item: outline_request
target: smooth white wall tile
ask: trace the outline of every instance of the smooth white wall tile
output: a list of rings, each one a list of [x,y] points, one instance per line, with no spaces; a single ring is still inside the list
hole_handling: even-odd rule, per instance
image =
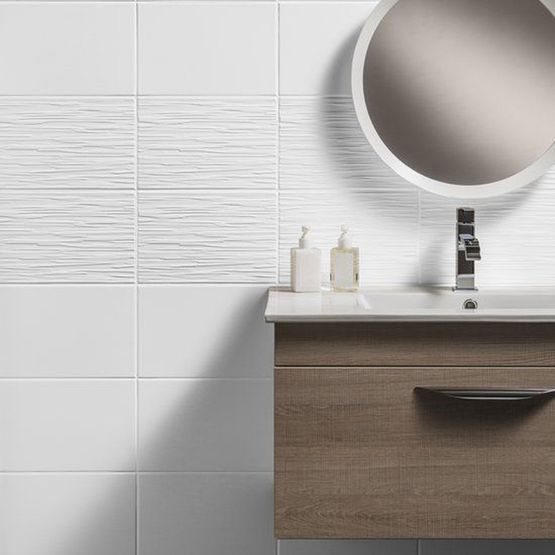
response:
[[[276,102],[275,98],[255,97],[238,99],[230,97],[223,99],[140,97],[139,102],[139,186],[143,188],[237,188],[276,189],[277,131],[277,119]]]
[[[287,95],[330,94],[351,95],[350,79],[352,58],[357,38],[364,23],[377,2],[354,2],[338,1],[336,2],[286,2],[280,6],[280,93]]]
[[[264,313],[267,296],[267,286],[161,286],[139,286],[139,376],[144,377],[271,377],[273,370],[273,326],[264,323]]]
[[[186,379],[182,380],[140,380],[139,389],[139,470],[160,471],[273,471],[273,383],[272,379],[254,380],[247,379],[219,380]]]
[[[193,473],[179,474],[169,474],[139,475],[139,552],[143,555],[174,555],[178,553],[192,553],[196,555],[211,555],[224,553],[228,555],[274,555],[275,551],[273,536],[273,477],[271,473],[246,474],[240,473],[211,473],[197,474]]]
[[[262,94],[276,94],[276,63],[277,9],[273,3],[230,2],[218,3],[154,3],[139,4],[139,94],[161,94],[216,95],[239,94],[251,95]]]
[[[541,285],[550,286],[555,285],[555,229],[553,225],[553,216],[555,209],[555,167],[549,173],[536,183],[525,188],[497,198],[465,201],[445,198],[422,192],[421,211],[421,235],[420,258],[422,282],[430,284],[453,285],[455,278],[455,236],[456,208],[467,204],[476,209],[476,233],[481,245],[482,259],[475,265],[477,286]]]
[[[0,475],[0,552],[5,555],[135,555],[135,476],[123,474],[111,475],[57,474],[7,475]]]
[[[420,549],[420,555],[467,555],[469,554],[476,555],[552,555],[555,549],[555,541],[545,540],[421,540]]]
[[[134,94],[134,50],[135,8],[133,3],[106,2],[102,3],[55,2],[0,2],[0,94],[42,95],[57,94]]]
[[[68,470],[97,471],[133,470],[135,386],[133,380],[55,380],[51,381],[31,380],[0,380],[0,438],[0,471],[64,471]]]
[[[222,282],[271,283],[275,281],[276,253],[276,192],[202,190],[198,191],[161,191],[141,191],[139,205],[139,277],[141,282]]]
[[[279,555],[418,555],[417,550],[417,542],[414,540],[279,540]]]
[[[133,286],[0,286],[0,377],[110,377],[135,376],[135,295]]]
[[[135,207],[133,191],[61,191],[13,190],[0,190],[0,282],[131,282],[134,278],[134,221]]]
[[[102,98],[28,98],[0,97],[0,187],[49,187],[134,188],[135,122],[135,102],[133,98],[118,97]]]

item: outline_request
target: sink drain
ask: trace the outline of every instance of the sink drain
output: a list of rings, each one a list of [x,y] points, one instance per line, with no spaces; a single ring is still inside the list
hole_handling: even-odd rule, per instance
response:
[[[472,299],[466,299],[463,304],[463,308],[469,310],[473,310],[478,308],[478,303],[476,300]]]

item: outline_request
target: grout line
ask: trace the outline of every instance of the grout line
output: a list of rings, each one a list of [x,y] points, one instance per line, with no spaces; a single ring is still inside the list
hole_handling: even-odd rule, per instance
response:
[[[72,376],[68,377],[58,376],[46,376],[42,377],[32,376],[0,376],[0,383],[13,381],[36,382],[45,382],[68,381],[75,382],[84,381],[117,381],[139,383],[142,381],[235,381],[264,381],[271,380],[272,376],[256,376],[252,377],[244,376],[238,376],[220,377],[210,376],[206,377],[200,376],[138,376],[138,368],[135,375],[124,377],[99,376],[95,377],[85,376]]]
[[[139,98],[138,98],[139,86],[139,5],[137,1],[135,3],[135,31],[134,35],[135,61],[135,169],[135,287],[135,315],[134,326],[135,348],[135,453],[135,511],[134,515],[135,521],[135,555],[139,555],[139,463],[139,343],[139,232]]]
[[[246,288],[250,287],[267,288],[275,286],[275,282],[206,282],[154,281],[147,281],[135,283],[134,281],[116,282],[96,282],[92,281],[86,282],[59,281],[45,282],[37,282],[31,281],[27,282],[17,281],[0,282],[0,288],[5,287],[12,287],[16,286],[21,287],[58,287],[62,286],[73,287],[96,287],[100,286],[109,287],[133,287],[136,285],[140,287],[161,287],[165,286],[176,287],[210,287],[214,286],[229,287],[242,287]]]
[[[0,382],[16,381],[37,382],[73,381],[71,382],[80,381],[107,381],[114,382],[112,381],[134,382],[136,378],[133,376],[70,376],[66,377],[62,376],[0,376]]]
[[[131,186],[127,187],[85,187],[81,186],[75,187],[56,187],[52,186],[32,187],[2,186],[0,188],[0,193],[5,190],[14,191],[19,191],[20,193],[31,192],[62,192],[70,194],[78,194],[81,192],[133,192],[135,188]],[[109,2],[114,0],[105,0]]]
[[[0,193],[5,190],[14,191],[18,191],[22,193],[29,192],[62,192],[72,194],[78,194],[82,192],[132,192],[140,189],[133,186],[125,187],[85,187],[81,186],[75,187],[50,187],[48,186],[36,187],[0,186]],[[190,192],[190,193],[212,191],[216,192],[243,193],[270,193],[275,191],[275,186],[255,187],[213,187],[209,186],[201,187],[144,187],[139,190],[150,193],[159,192],[177,192]],[[107,1],[115,1],[113,0],[104,0]]]
[[[5,471],[1,470],[0,476],[19,475],[25,476],[32,475],[123,475],[135,476],[142,475],[154,475],[175,474],[179,475],[200,474],[256,474],[260,474],[264,475],[273,474],[273,470],[259,471],[252,471],[248,470],[244,471],[215,470],[211,471],[201,470],[142,470],[110,471],[100,470],[96,471],[64,470],[49,470],[9,471]]]
[[[177,376],[167,377],[159,377],[153,376],[139,377],[139,381],[145,380],[150,381],[270,381],[274,378],[270,375],[266,376],[250,377],[232,377],[234,376],[226,377],[181,377]]]
[[[93,99],[119,99],[123,98],[132,99],[136,96],[140,98],[157,99],[178,99],[201,100],[224,100],[230,98],[235,100],[240,99],[248,100],[257,99],[270,99],[276,97],[276,92],[252,95],[232,93],[218,95],[210,94],[193,94],[183,93],[179,94],[149,93],[143,93],[136,95],[132,93],[118,94],[108,94],[104,93],[94,94],[31,94],[23,95],[0,93],[0,99],[11,100],[35,100],[39,101],[50,100]],[[282,96],[288,99],[324,99],[326,98],[351,99],[351,95],[338,93],[332,94],[318,94],[314,93],[308,94],[298,94],[278,93]],[[57,0],[35,0],[35,1],[52,3]],[[99,3],[105,3],[105,4],[119,0],[103,0]],[[12,2],[15,0],[0,0],[0,5],[4,2]],[[320,3],[320,0],[309,0],[309,3]],[[159,4],[163,0],[156,0],[154,4]],[[79,2],[85,2],[88,0],[71,0]],[[18,0],[18,4],[26,1],[24,0]],[[248,0],[250,4],[257,0]],[[226,1],[232,2],[235,0],[227,0]]]
[[[266,475],[273,474],[273,470],[258,471],[246,470],[235,470],[237,471],[229,470],[139,470],[137,475],[165,475],[169,474],[178,475],[192,475],[190,474],[199,475],[220,475],[224,474],[239,475],[246,475],[257,474]]]
[[[110,471],[100,470],[96,471],[62,470],[28,470],[10,471],[0,470],[0,476],[19,475],[27,476],[28,475],[126,475],[135,476],[136,472],[131,470],[119,471]]]
[[[280,66],[281,58],[280,54],[281,44],[281,6],[278,0],[276,6],[277,10],[276,31],[276,81],[277,113],[276,112],[277,121],[276,129],[277,133],[276,172],[277,197],[276,195],[276,226],[277,232],[276,243],[276,270],[275,283],[280,283],[281,267],[280,259],[281,241],[281,220],[280,216],[281,210],[281,98],[280,94],[281,78],[281,71]]]
[[[204,381],[208,382],[223,381],[229,382],[240,381],[267,381],[273,378],[270,376],[230,376],[228,377],[210,376],[140,376],[139,375],[123,377],[107,376],[71,376],[67,377],[61,376],[46,376],[42,377],[32,376],[0,376],[0,383],[13,382],[129,382],[137,385],[142,381]],[[136,394],[136,401],[138,401],[138,391]]]

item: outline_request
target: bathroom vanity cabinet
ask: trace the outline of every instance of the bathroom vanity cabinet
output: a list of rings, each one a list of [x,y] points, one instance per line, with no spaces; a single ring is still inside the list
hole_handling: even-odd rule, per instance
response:
[[[275,534],[278,539],[305,538],[555,538],[555,399],[551,398],[555,384],[555,322],[461,322],[309,321],[287,321],[287,317],[275,319]],[[473,391],[477,398],[456,398],[460,389]]]

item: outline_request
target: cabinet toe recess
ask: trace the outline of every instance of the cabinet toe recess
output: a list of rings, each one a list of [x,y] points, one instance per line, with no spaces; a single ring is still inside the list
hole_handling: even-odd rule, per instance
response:
[[[555,538],[555,366],[555,324],[372,324],[285,324],[276,324],[275,409],[275,536],[282,538]]]

